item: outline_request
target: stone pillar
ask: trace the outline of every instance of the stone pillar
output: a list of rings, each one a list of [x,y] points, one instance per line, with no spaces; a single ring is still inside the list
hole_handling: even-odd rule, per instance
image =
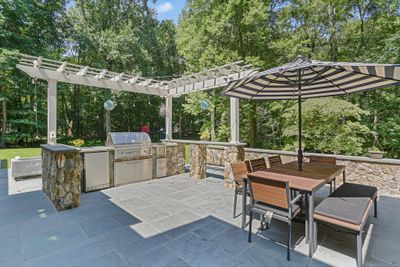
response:
[[[244,149],[244,145],[239,145],[235,146],[229,146],[225,147],[224,152],[224,165],[225,163],[224,170],[224,184],[226,187],[233,188],[234,186],[234,179],[232,171],[231,164],[232,163],[245,160],[244,159],[245,153]]]
[[[57,124],[57,81],[55,80],[49,79],[48,82],[47,103],[47,143],[50,144],[55,144],[56,142]]]
[[[207,145],[203,144],[194,144],[190,145],[191,156],[190,165],[190,177],[198,179],[202,179],[206,177],[206,173],[207,153]]]
[[[80,154],[79,149],[64,145],[42,145],[42,189],[46,194],[58,211],[79,207],[80,203],[81,185],[81,178],[83,166]]]
[[[170,144],[166,144],[166,150],[167,170],[166,175],[169,176],[180,174],[184,173],[185,157],[185,144],[183,143],[174,143]]]

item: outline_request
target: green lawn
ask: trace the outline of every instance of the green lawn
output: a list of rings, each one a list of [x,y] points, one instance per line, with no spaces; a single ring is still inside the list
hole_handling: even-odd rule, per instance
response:
[[[22,158],[36,157],[40,156],[40,153],[41,149],[39,148],[13,148],[11,149],[0,149],[0,158],[2,161],[1,168],[5,168],[10,165],[11,161],[11,159],[17,156],[18,156]],[[3,160],[3,159],[7,159],[7,163]]]

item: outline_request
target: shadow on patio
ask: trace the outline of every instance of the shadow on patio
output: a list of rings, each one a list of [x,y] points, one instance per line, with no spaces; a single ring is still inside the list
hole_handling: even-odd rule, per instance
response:
[[[286,224],[273,221],[270,229],[254,235],[252,244],[247,242],[247,232],[240,229],[240,218],[232,219],[232,191],[225,188],[216,178],[208,178],[201,181],[191,179],[185,174],[172,177],[118,187],[82,195],[80,208],[58,213],[40,190],[12,195],[8,195],[8,181],[3,175],[0,181],[0,266],[292,266],[328,266],[333,265],[348,266],[355,265],[355,240],[351,235],[331,231],[329,227],[321,226],[319,248],[312,261],[306,256],[308,247],[303,240],[304,224],[295,222],[293,241],[296,245],[291,262],[286,262]],[[397,239],[400,227],[393,223],[400,218],[399,199],[387,196],[381,196],[379,204],[379,216],[377,220],[371,216],[369,220],[371,231],[367,234],[364,247],[368,249],[366,265],[384,265],[400,263],[397,247]]]

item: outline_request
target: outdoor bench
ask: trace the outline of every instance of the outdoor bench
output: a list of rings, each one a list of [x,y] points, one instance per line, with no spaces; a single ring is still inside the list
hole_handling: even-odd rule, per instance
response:
[[[377,217],[377,187],[351,183],[344,183],[328,197],[323,200],[315,209],[314,214],[315,223],[314,244],[317,244],[317,222],[322,222],[341,227],[346,229],[357,235],[357,266],[363,266],[362,253],[362,235],[363,229],[367,220],[369,211],[374,203],[374,217]]]

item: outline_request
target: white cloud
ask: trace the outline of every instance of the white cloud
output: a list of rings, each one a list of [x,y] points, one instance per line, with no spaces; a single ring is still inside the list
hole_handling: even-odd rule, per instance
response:
[[[170,11],[173,10],[174,6],[170,2],[166,2],[161,4],[159,4],[161,5],[157,6],[157,9],[158,13],[165,13]]]

